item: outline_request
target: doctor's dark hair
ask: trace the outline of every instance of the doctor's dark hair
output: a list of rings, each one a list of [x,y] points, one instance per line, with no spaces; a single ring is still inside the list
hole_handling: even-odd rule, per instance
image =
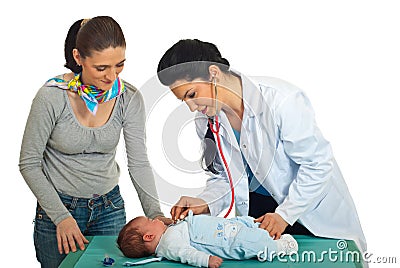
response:
[[[66,62],[64,66],[75,73],[79,73],[82,71],[82,67],[77,65],[72,52],[75,47],[78,50],[81,57],[82,58],[90,57],[94,51],[102,52],[101,51],[110,47],[116,48],[117,47],[126,47],[124,35],[120,26],[114,19],[108,16],[98,16],[93,18],[85,20],[81,19],[77,21],[70,27],[65,40],[64,53]]]
[[[219,67],[222,72],[231,74],[229,61],[222,56],[216,45],[208,42],[201,41],[197,39],[182,39],[169,48],[162,57],[159,62],[157,70],[157,74],[160,81],[164,86],[169,86],[178,80],[185,79],[183,80],[190,81],[200,78],[206,81],[210,80],[209,66],[213,64]],[[208,123],[207,131],[203,143],[203,153],[201,159],[201,163],[204,170],[217,174],[219,172],[215,169],[214,164],[217,150],[214,136]]]
[[[168,86],[174,83],[175,81],[183,79],[190,81],[200,78],[208,82],[210,76],[208,67],[213,64],[218,66],[223,73],[229,73],[229,64],[228,60],[222,57],[221,54],[216,45],[208,42],[204,42],[197,39],[183,39],[174,44],[172,47],[167,50],[160,60],[157,69],[157,74],[159,79],[162,84]]]
[[[214,174],[218,174],[219,172],[215,169],[214,165],[215,157],[217,157],[217,147],[214,136],[211,130],[210,125],[208,122],[207,127],[207,131],[204,138],[203,143],[203,153],[200,160],[201,162],[202,168],[206,171],[208,171]]]

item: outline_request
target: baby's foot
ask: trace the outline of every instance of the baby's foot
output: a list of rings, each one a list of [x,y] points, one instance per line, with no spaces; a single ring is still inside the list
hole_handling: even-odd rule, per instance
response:
[[[277,247],[278,253],[282,254],[283,253],[286,255],[290,255],[298,252],[298,244],[296,240],[289,234],[283,234],[277,241]]]

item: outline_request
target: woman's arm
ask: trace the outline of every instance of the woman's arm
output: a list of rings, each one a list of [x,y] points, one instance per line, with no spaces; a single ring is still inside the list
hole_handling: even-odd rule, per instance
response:
[[[28,117],[21,147],[19,165],[21,173],[29,187],[32,191],[43,209],[57,227],[56,232],[59,252],[68,254],[70,249],[75,253],[77,244],[82,251],[84,248],[84,243],[89,243],[82,234],[76,222],[61,201],[55,189],[43,172],[42,161],[43,163],[43,155],[48,141],[56,122],[57,117],[60,113],[60,106],[54,105],[58,98],[52,99],[55,95],[51,91],[60,89],[50,89],[42,88],[33,100],[30,113]]]
[[[154,175],[147,155],[145,126],[145,108],[143,98],[140,92],[136,88],[134,93],[126,107],[126,111],[124,111],[123,127],[123,131],[127,156],[129,173],[132,181],[136,190],[144,212],[147,217],[152,218],[159,216],[164,216],[160,208],[159,200],[154,178]],[[126,85],[132,87],[132,86],[126,83]]]
[[[32,103],[30,112],[27,121],[23,137],[20,154],[19,165],[20,171],[27,184],[37,199],[42,208],[56,225],[71,215],[62,203],[54,187],[46,177],[42,169],[43,155],[48,141],[56,122],[56,117],[59,112],[56,106],[52,104],[53,95],[49,90],[60,90],[56,89],[43,88],[39,90]]]

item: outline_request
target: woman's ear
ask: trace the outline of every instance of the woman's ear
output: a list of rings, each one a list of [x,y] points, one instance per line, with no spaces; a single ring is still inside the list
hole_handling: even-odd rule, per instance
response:
[[[221,71],[218,66],[214,65],[210,65],[208,69],[209,69],[210,79],[210,80],[217,79],[220,77]]]
[[[74,60],[75,60],[77,65],[80,66],[82,65],[81,60],[82,60],[80,56],[79,52],[75,47],[72,52],[73,54]]]

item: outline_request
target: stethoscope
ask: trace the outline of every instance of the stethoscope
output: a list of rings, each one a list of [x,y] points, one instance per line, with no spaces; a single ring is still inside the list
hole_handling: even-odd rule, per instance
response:
[[[217,110],[218,112],[218,100],[217,98],[218,94],[216,80],[215,76],[213,74],[213,83],[215,95],[215,116],[211,117],[208,116],[208,120],[212,133],[214,133],[217,139],[217,146],[224,166],[227,172],[231,191],[231,200],[229,208],[224,217],[225,218],[227,218],[231,211],[233,207],[235,194],[234,193],[234,189],[233,182],[230,170],[222,150],[221,142],[219,133],[220,127],[218,119]],[[215,127],[214,129],[214,125],[215,123]]]

